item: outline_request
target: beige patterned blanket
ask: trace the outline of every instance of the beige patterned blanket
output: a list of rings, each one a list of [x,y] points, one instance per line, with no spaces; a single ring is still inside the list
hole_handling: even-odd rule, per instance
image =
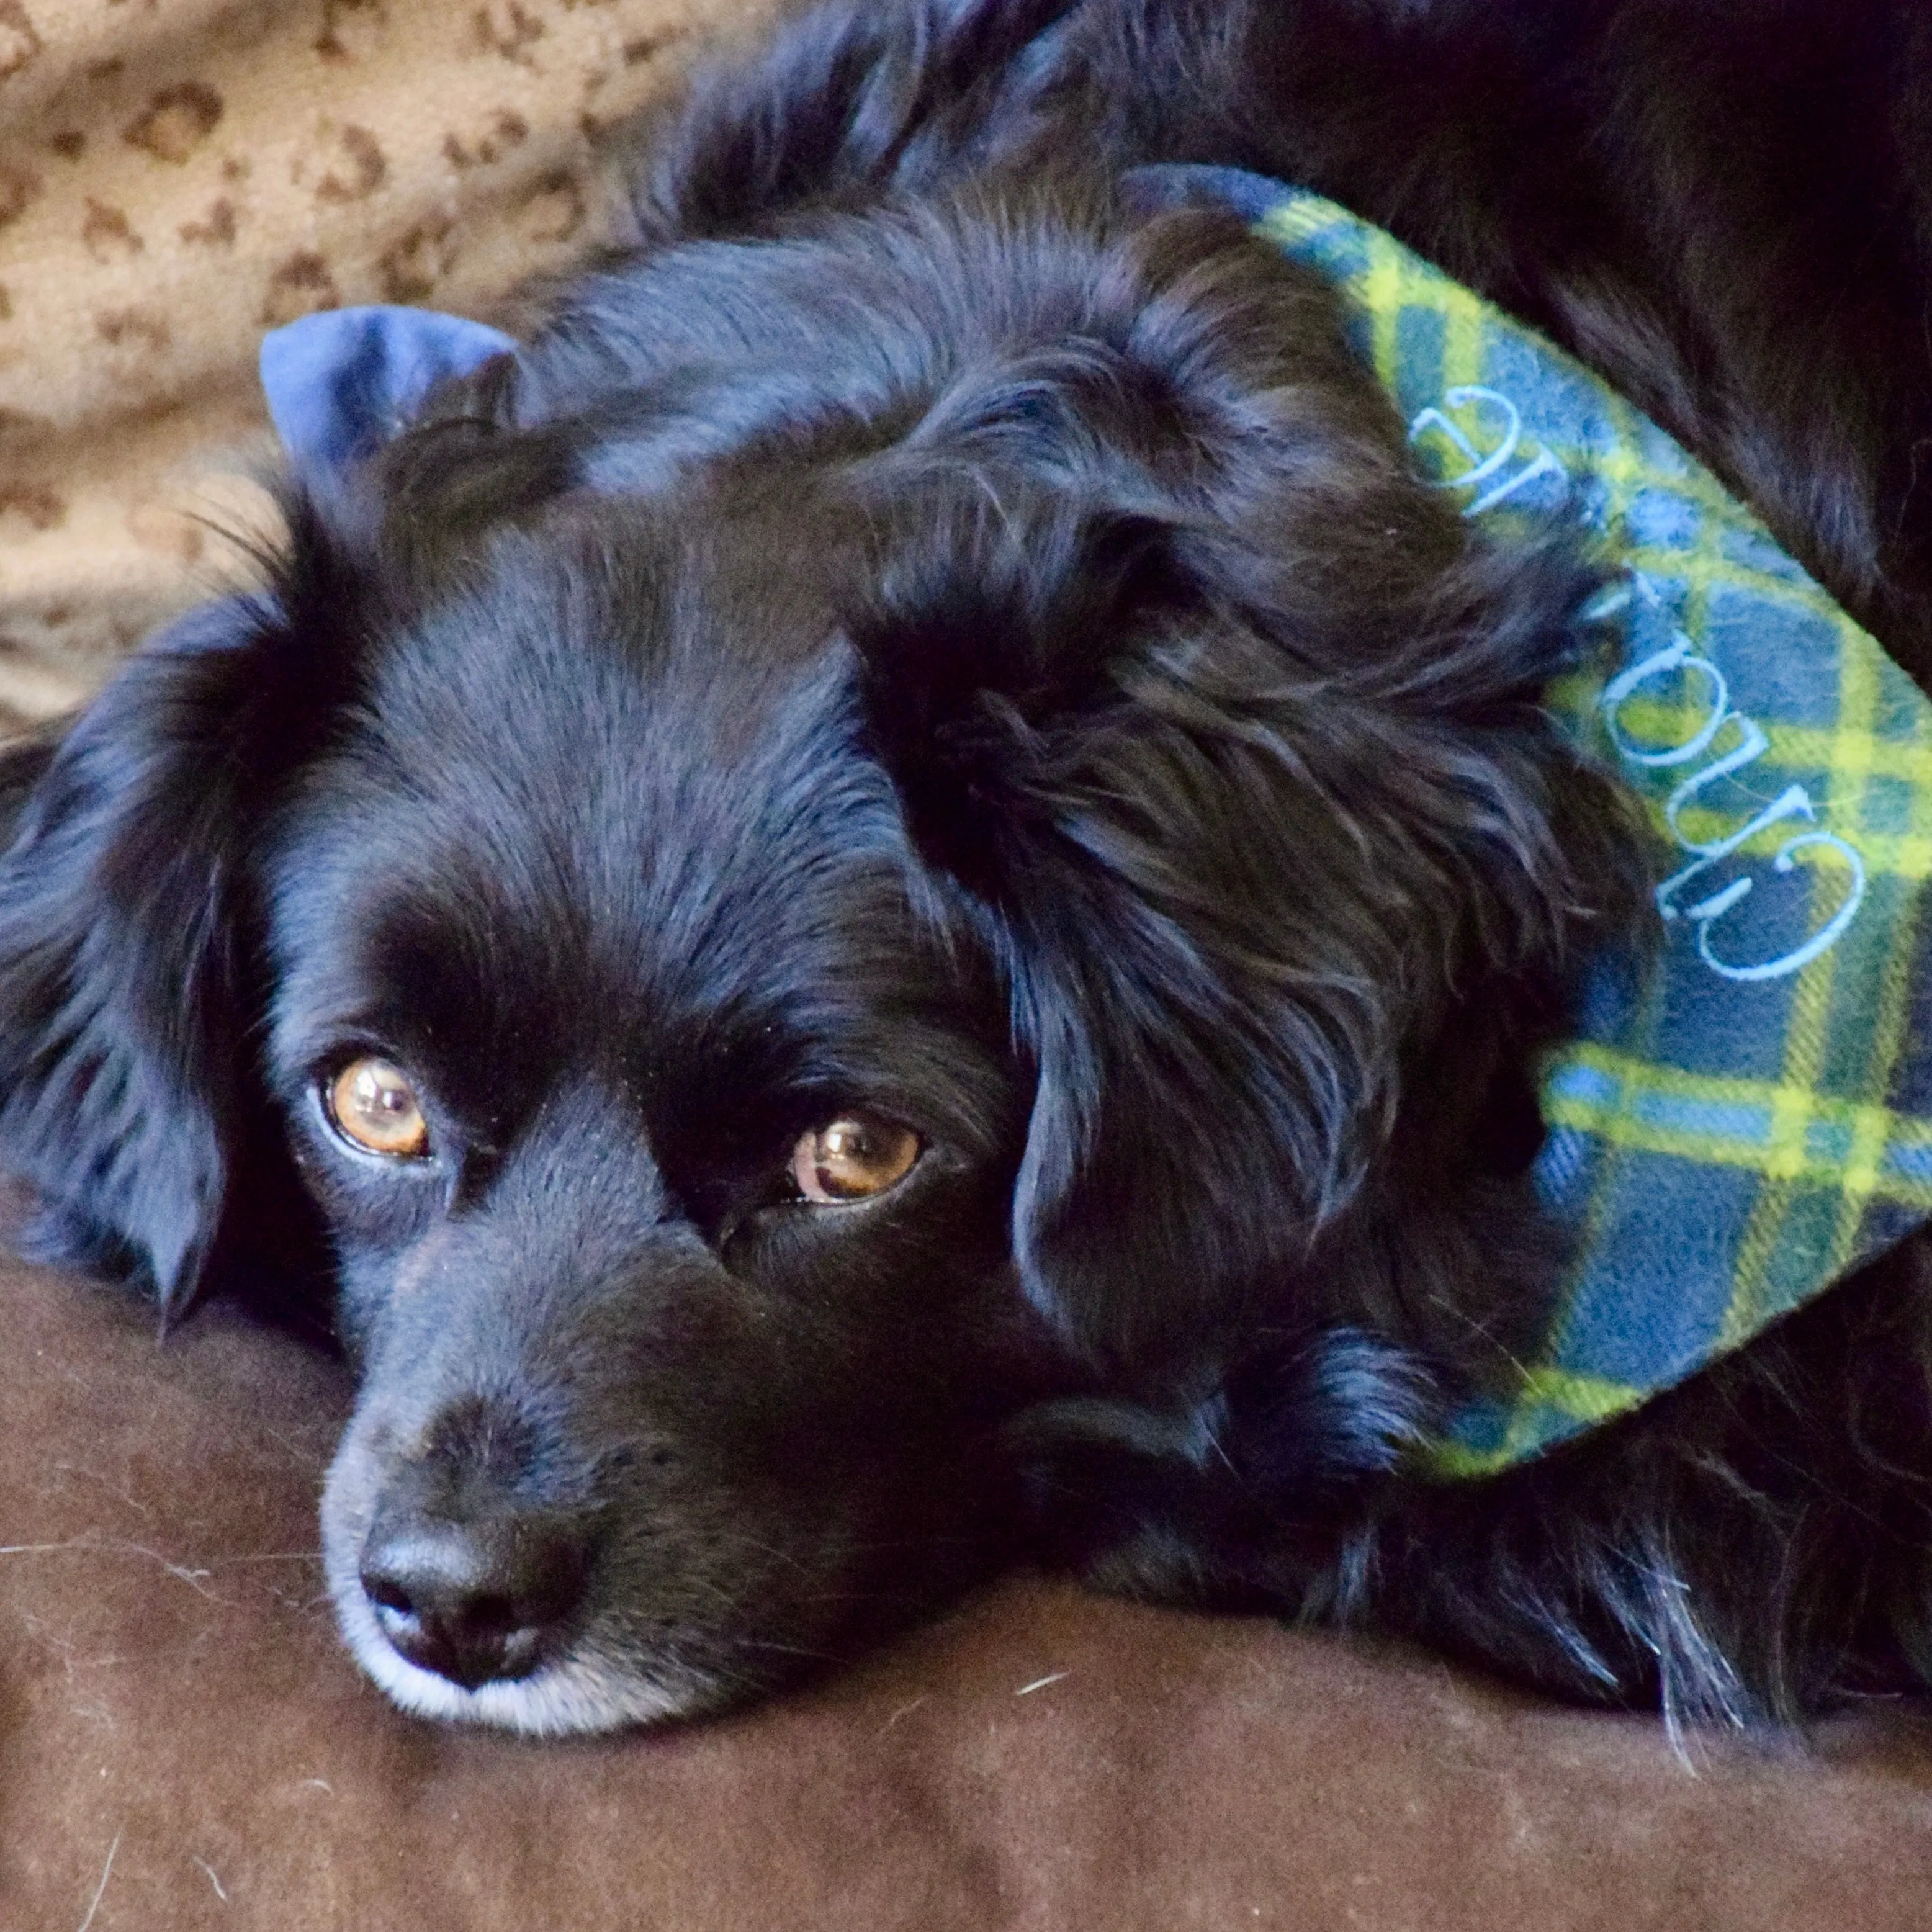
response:
[[[419,302],[493,319],[524,277],[566,265],[597,239],[609,206],[598,152],[613,125],[670,79],[700,36],[763,10],[763,0],[0,0],[0,734],[72,705],[149,628],[224,583],[240,567],[220,531],[262,514],[246,471],[269,449],[254,371],[264,329],[338,302]]]

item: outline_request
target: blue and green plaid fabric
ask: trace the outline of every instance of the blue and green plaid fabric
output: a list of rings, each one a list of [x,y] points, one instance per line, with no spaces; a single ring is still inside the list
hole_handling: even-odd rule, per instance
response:
[[[1319,197],[1228,170],[1161,170],[1156,198],[1223,202],[1343,292],[1358,346],[1396,401],[1426,471],[1479,523],[1526,511],[1580,517],[1624,571],[1605,608],[1622,608],[1622,662],[1551,696],[1582,742],[1640,792],[1654,832],[1665,944],[1645,971],[1604,976],[1573,1040],[1550,1058],[1540,1090],[1549,1133],[1535,1174],[1548,1207],[1576,1236],[1574,1260],[1546,1334],[1506,1392],[1462,1414],[1425,1461],[1445,1476],[1491,1473],[1634,1407],[1742,1342],[1932,1216],[1932,923],[1922,916],[1932,862],[1932,704],[1774,542],[1761,524],[1667,436],[1576,362],[1373,227]]]

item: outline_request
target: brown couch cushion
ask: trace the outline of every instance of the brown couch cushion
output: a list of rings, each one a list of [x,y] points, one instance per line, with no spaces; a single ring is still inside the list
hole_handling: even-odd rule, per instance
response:
[[[340,1370],[298,1342],[216,1308],[158,1346],[143,1310],[70,1278],[13,1267],[0,1276],[0,1925],[77,1928],[106,1873],[91,1932],[212,1927],[471,1932],[601,1928],[1907,1928],[1932,1918],[1932,1729],[1901,1713],[1832,1726],[1815,1754],[1706,1745],[1695,1772],[1672,1757],[1654,1722],[1553,1709],[1408,1654],[1381,1654],[1268,1624],[1147,1610],[1016,1581],[830,1683],[740,1717],[689,1730],[558,1746],[442,1730],[399,1715],[362,1681],[335,1642],[314,1557],[316,1491],[347,1392]]]

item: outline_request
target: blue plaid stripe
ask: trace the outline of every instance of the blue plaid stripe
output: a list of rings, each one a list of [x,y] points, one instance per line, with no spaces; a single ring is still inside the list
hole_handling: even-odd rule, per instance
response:
[[[1478,521],[1532,510],[1580,516],[1628,569],[1620,663],[1552,697],[1586,746],[1626,776],[1648,806],[1668,944],[1638,985],[1611,975],[1592,998],[1578,1038],[1552,1057],[1542,1090],[1549,1135],[1536,1174],[1545,1201],[1576,1238],[1574,1260],[1542,1343],[1488,1400],[1470,1406],[1423,1459],[1438,1474],[1475,1474],[1504,1467],[1642,1402],[1742,1342],[1932,1216],[1932,1008],[1924,994],[1922,910],[1932,866],[1932,705],[1716,482],[1659,429],[1568,356],[1334,204],[1252,177],[1201,178],[1256,223],[1259,232],[1334,280],[1351,304],[1351,332],[1410,422],[1419,460]]]

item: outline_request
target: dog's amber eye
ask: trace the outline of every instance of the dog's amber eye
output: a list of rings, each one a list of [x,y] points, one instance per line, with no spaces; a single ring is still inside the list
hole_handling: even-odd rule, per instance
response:
[[[383,1058],[368,1055],[350,1062],[336,1075],[327,1089],[328,1112],[338,1130],[356,1145],[369,1150],[400,1159],[418,1159],[428,1152],[429,1131],[412,1086],[400,1068]]]
[[[806,1200],[820,1204],[834,1204],[862,1199],[880,1194],[902,1179],[914,1164],[921,1150],[918,1137],[908,1128],[874,1118],[856,1115],[840,1118],[823,1128],[805,1133],[796,1144],[790,1163],[790,1176]]]

